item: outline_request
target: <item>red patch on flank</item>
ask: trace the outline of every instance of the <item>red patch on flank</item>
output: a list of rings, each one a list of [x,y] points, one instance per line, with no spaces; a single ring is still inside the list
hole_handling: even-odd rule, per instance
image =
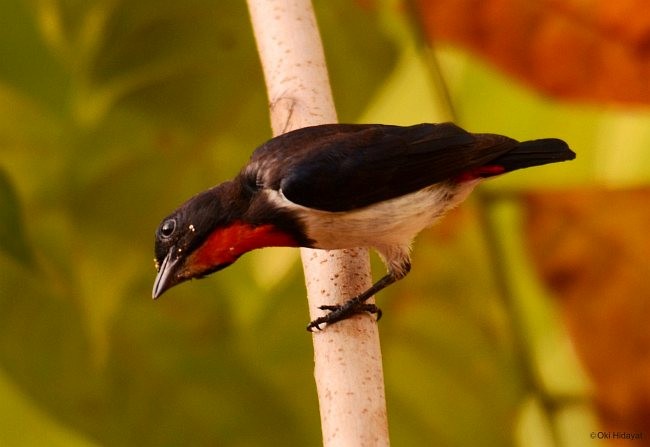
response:
[[[254,226],[237,220],[227,227],[217,229],[210,234],[207,239],[192,255],[190,265],[199,270],[206,270],[215,266],[232,263],[243,254],[254,249],[275,246],[284,246],[297,247],[298,245],[294,238],[272,225],[266,225]]]
[[[505,167],[498,165],[487,165],[477,167],[470,170],[462,173],[456,177],[456,181],[460,182],[469,181],[501,174],[505,172]]]

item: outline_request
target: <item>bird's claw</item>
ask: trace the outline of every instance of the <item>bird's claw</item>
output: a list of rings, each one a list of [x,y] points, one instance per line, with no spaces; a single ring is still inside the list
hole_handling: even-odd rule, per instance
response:
[[[366,312],[368,313],[377,315],[376,320],[377,322],[382,316],[382,310],[374,304],[365,303],[352,299],[341,305],[325,305],[319,306],[319,309],[331,311],[329,313],[312,321],[307,327],[307,331],[312,332],[315,330],[321,331],[322,329],[320,325],[325,324],[330,325],[339,321],[347,319],[353,315]]]

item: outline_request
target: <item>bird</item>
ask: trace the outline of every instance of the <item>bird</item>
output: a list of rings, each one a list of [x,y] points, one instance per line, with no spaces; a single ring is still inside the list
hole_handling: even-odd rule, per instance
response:
[[[471,133],[450,122],[436,124],[427,123],[405,126],[382,124],[325,124],[301,128],[272,138],[257,148],[248,162],[234,178],[195,195],[162,220],[155,233],[155,266],[157,271],[152,294],[155,300],[172,287],[193,278],[201,278],[228,267],[244,254],[255,249],[282,246],[329,250],[362,247],[375,249],[385,265],[388,272],[363,292],[340,305],[324,304],[319,308],[328,312],[308,324],[307,330],[312,332],[360,313],[369,313],[381,318],[381,309],[366,301],[373,295],[406,276],[411,269],[410,252],[412,241],[419,232],[435,223],[449,210],[460,204],[482,180],[519,169],[575,159],[576,155],[562,139],[546,138],[521,142],[503,135],[487,133]]]

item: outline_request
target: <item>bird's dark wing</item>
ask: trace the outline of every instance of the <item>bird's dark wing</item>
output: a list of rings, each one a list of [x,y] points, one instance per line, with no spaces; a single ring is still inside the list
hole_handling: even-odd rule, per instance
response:
[[[274,138],[256,150],[242,175],[254,178],[258,186],[282,190],[286,198],[300,205],[326,211],[346,211],[366,206],[413,192],[435,183],[451,179],[474,167],[481,166],[513,148],[518,142],[507,137],[489,134],[471,134],[451,123],[437,124],[421,124],[408,127],[384,125],[364,125],[334,124],[304,128]]]

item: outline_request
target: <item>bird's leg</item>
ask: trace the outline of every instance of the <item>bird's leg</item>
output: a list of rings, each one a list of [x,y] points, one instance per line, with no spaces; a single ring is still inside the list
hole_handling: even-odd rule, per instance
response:
[[[381,319],[382,313],[381,309],[374,304],[369,304],[365,302],[371,297],[388,286],[401,279],[407,274],[410,269],[410,263],[407,262],[398,270],[390,269],[388,273],[380,279],[364,292],[352,298],[340,305],[325,305],[319,306],[319,309],[331,311],[329,313],[310,322],[306,329],[312,333],[314,329],[321,330],[320,324],[327,324],[329,325],[348,318],[356,314],[366,312],[377,315],[377,320]]]

